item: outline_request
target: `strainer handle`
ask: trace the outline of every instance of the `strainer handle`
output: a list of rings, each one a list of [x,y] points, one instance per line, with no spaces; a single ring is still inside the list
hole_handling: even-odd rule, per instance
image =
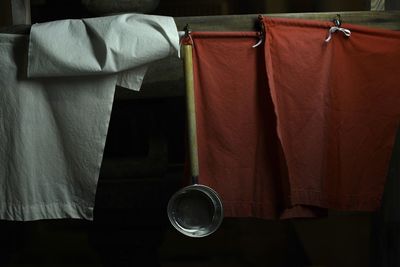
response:
[[[193,66],[192,53],[192,44],[183,44],[182,47],[185,78],[186,100],[187,117],[188,133],[189,151],[190,161],[190,168],[192,179],[192,184],[197,184],[198,182],[199,169],[198,158],[197,135],[196,130],[196,120],[195,107],[194,84]]]

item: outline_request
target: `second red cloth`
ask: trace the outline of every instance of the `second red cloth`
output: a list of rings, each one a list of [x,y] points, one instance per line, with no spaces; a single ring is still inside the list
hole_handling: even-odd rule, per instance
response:
[[[289,175],[290,199],[293,205],[302,204],[342,210],[354,210],[369,211],[377,209],[380,205],[395,137],[400,117],[400,33],[395,31],[372,29],[361,26],[345,24],[341,27],[351,30],[351,36],[347,37],[340,31],[333,33],[331,42],[325,42],[328,30],[333,24],[328,22],[287,19],[273,19],[264,17],[263,22],[266,28],[265,59],[270,91],[277,116],[277,131],[284,153]]]
[[[316,216],[321,209],[359,210],[370,211],[379,207],[396,131],[400,116],[400,91],[398,87],[400,72],[400,34],[383,30],[373,30],[353,25],[344,25],[353,32],[350,38],[344,37],[341,32],[334,33],[329,44],[324,41],[333,23],[301,20],[264,18],[263,22],[266,29],[266,41],[258,48],[251,48],[258,40],[256,33],[193,33],[195,88],[200,175],[199,182],[213,187],[222,197],[226,216],[272,218],[303,217]]]

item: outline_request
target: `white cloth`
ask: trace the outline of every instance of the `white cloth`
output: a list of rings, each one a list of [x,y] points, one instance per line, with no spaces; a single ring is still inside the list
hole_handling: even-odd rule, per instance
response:
[[[82,20],[67,20],[33,25],[30,38],[24,35],[0,34],[0,219],[21,221],[45,219],[70,218],[93,219],[93,210],[97,183],[114,95],[115,86],[119,81],[133,89],[139,89],[147,64],[167,56],[178,54],[179,48],[178,34],[173,18],[132,14]]]
[[[28,77],[35,77],[80,76],[121,72],[118,76],[118,85],[128,88],[138,90],[143,80],[138,77],[143,77],[147,69],[147,64],[170,55],[179,55],[179,37],[174,20],[170,17],[135,14],[122,15],[78,20],[64,20],[32,25],[29,48],[29,54]]]

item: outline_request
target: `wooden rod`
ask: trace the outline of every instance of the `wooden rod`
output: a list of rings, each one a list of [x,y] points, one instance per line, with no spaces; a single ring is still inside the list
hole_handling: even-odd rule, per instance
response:
[[[198,183],[199,168],[198,161],[197,133],[196,130],[196,118],[195,107],[194,84],[193,66],[192,53],[192,45],[188,45],[184,44],[186,45],[182,45],[183,55],[184,75],[186,95],[187,120],[188,132],[189,153],[190,159],[190,165],[193,185]]]

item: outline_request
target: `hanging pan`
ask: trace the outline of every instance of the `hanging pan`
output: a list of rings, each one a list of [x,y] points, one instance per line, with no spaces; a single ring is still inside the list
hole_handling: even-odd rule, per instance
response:
[[[192,44],[182,44],[184,63],[186,94],[187,117],[189,149],[190,157],[190,166],[192,181],[192,185],[187,186],[176,192],[169,201],[167,209],[168,216],[171,223],[178,231],[187,236],[192,237],[204,237],[209,235],[216,231],[222,223],[223,217],[223,208],[221,200],[216,191],[209,187],[204,185],[198,184],[198,177],[199,173],[196,129],[195,110],[193,74],[192,55]]]

